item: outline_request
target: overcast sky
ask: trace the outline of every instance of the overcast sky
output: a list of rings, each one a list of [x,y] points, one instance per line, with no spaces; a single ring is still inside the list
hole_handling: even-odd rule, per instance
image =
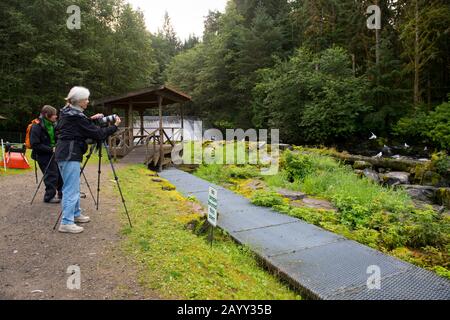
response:
[[[198,36],[201,36],[203,32],[203,21],[209,10],[218,10],[224,12],[227,0],[127,0],[135,8],[139,8],[144,12],[146,21],[147,27],[151,32],[156,32],[162,25],[165,11],[168,12],[177,35],[183,40],[188,38],[189,34],[193,33]]]

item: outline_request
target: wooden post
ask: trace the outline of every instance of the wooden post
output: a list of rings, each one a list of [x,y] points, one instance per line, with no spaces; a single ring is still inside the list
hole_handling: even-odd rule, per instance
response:
[[[182,103],[180,107],[181,115],[181,142],[185,141],[184,140],[184,110],[183,105]]]
[[[127,125],[129,132],[128,130],[129,136],[129,145],[131,149],[134,148],[134,130],[133,111],[133,103],[131,102],[129,103],[128,114],[128,121]]]
[[[141,139],[144,139],[142,138],[144,135],[144,110],[139,110],[140,124],[140,131]]]
[[[159,118],[159,122],[160,140],[160,152],[159,167],[159,171],[161,172],[163,168],[163,162],[164,158],[163,147],[164,135],[163,122],[162,103],[162,97],[158,95]]]

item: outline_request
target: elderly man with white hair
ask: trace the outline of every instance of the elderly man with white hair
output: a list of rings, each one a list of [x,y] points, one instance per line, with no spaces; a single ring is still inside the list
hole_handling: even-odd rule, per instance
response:
[[[80,233],[85,229],[75,223],[86,223],[90,221],[89,217],[82,214],[80,206],[80,185],[81,163],[88,148],[86,140],[91,139],[95,141],[103,141],[109,136],[116,132],[121,122],[120,118],[117,117],[114,125],[104,128],[95,125],[92,120],[96,120],[105,116],[102,114],[97,114],[89,119],[83,112],[88,108],[90,92],[87,88],[77,86],[71,89],[66,99],[67,105],[60,111],[60,119],[56,127],[57,141],[56,152],[55,156],[60,170],[63,181],[62,218],[59,231],[65,233]]]

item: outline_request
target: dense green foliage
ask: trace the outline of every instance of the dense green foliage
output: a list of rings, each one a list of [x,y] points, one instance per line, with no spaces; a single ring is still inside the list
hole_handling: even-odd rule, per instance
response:
[[[280,133],[283,141],[310,143],[329,143],[341,138],[347,138],[358,132],[362,118],[370,109],[363,100],[364,95],[367,91],[364,79],[355,77],[352,73],[349,57],[342,48],[332,48],[315,55],[305,49],[300,49],[288,62],[281,62],[270,69],[261,70],[261,80],[256,86],[254,92],[254,122],[259,127],[268,127],[283,128]]]
[[[194,102],[186,110],[201,117],[209,125],[220,129],[260,127],[280,128],[283,142],[298,144],[342,144],[366,140],[371,131],[388,143],[386,139],[406,141],[411,145],[426,143],[430,149],[448,149],[448,103],[444,103],[450,87],[449,57],[450,41],[450,4],[445,0],[380,0],[382,27],[377,41],[376,32],[367,28],[367,7],[374,2],[366,0],[229,0],[225,12],[209,12],[204,21],[205,28],[202,40],[193,35],[183,42],[177,37],[167,13],[159,32],[153,34],[146,30],[142,13],[133,9],[123,0],[82,0],[76,3],[81,7],[82,21],[81,30],[70,30],[66,27],[68,0],[5,0],[0,3],[1,78],[0,89],[0,113],[9,119],[0,123],[0,130],[22,130],[43,104],[60,106],[67,91],[74,85],[85,85],[93,91],[92,99],[165,82],[191,94]]]
[[[434,111],[421,111],[411,117],[405,117],[400,119],[395,129],[396,134],[403,137],[414,136],[429,144],[433,144],[438,146],[444,150],[450,150],[450,101],[442,104],[438,105]]]
[[[450,217],[436,213],[430,206],[428,210],[416,208],[410,197],[403,191],[383,187],[366,178],[359,178],[350,167],[343,165],[330,157],[306,151],[300,148],[295,152],[285,151],[282,156],[280,172],[273,176],[254,176],[258,171],[252,166],[234,166],[202,165],[195,174],[200,177],[228,187],[248,197],[256,205],[270,207],[346,237],[377,249],[384,251],[421,266],[431,269],[444,276],[449,276],[449,267],[448,250],[450,246]],[[337,211],[310,208],[299,203],[295,204],[277,193],[278,188],[288,189],[305,193],[310,197],[329,200]],[[248,174],[236,179],[229,174],[237,169]],[[264,188],[249,188],[248,185],[260,185],[262,178],[265,184]],[[446,161],[444,156],[441,161]]]
[[[386,138],[394,138],[392,129],[401,117],[413,118],[422,103],[430,111],[443,102],[450,88],[449,65],[449,33],[450,5],[444,0],[395,1],[391,0],[377,1],[382,10],[382,28],[378,46],[374,31],[366,27],[366,9],[373,1],[331,0],[312,1],[306,0],[261,0],[230,0],[225,13],[211,12],[205,22],[206,29],[201,43],[176,57],[167,69],[167,78],[170,83],[191,93],[194,99],[193,110],[218,128],[239,127],[273,127],[282,129],[283,141],[292,143],[329,144],[345,142],[352,138],[366,139],[370,131]],[[436,132],[432,132],[429,147],[444,148],[441,128]],[[413,132],[404,137],[411,143],[422,142]],[[416,74],[418,79],[417,91],[414,82]]]
[[[84,85],[92,90],[92,99],[124,92],[131,89],[141,88],[157,81],[158,77],[158,64],[152,44],[152,36],[146,29],[143,14],[134,10],[122,0],[82,0],[76,2],[81,11],[81,29],[70,30],[65,23],[71,14],[66,12],[68,7],[75,3],[68,0],[25,1],[5,0],[0,3],[0,78],[0,113],[9,119],[0,123],[0,130],[24,131],[28,122],[33,118],[44,104],[50,104],[59,107],[65,103],[63,99],[73,85]]]

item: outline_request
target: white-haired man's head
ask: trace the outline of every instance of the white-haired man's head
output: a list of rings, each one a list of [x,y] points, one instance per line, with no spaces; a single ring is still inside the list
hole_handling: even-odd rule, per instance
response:
[[[67,102],[73,105],[78,106],[84,109],[86,109],[89,103],[90,92],[87,88],[79,86],[74,86],[70,91],[66,99]]]

